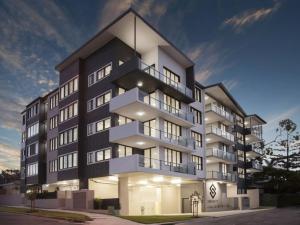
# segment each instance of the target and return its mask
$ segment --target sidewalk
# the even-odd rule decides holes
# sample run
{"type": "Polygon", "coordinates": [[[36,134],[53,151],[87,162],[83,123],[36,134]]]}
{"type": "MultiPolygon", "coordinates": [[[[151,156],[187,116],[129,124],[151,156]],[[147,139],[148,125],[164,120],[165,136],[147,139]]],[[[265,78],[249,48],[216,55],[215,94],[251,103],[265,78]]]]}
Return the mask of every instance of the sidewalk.
{"type": "Polygon", "coordinates": [[[203,212],[199,214],[199,216],[208,217],[221,217],[235,215],[239,214],[243,214],[248,213],[261,211],[273,209],[273,207],[269,207],[271,208],[265,208],[253,209],[237,210],[220,211],[212,212],[203,212]]]}

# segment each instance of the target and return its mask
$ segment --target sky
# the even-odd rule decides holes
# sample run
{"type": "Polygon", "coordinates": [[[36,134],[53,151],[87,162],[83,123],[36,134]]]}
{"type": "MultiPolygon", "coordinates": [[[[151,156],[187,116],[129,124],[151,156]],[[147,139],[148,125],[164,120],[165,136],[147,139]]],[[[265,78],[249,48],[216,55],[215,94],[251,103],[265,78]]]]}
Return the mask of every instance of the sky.
{"type": "Polygon", "coordinates": [[[261,0],[257,1],[227,0],[184,0],[121,0],[99,1],[61,0],[57,1],[45,0],[0,0],[0,169],[13,168],[19,168],[20,142],[20,126],[21,122],[20,113],[29,102],[38,96],[56,88],[58,84],[58,74],[54,67],[63,59],[83,44],[117,16],[130,7],[134,9],[195,62],[195,75],[197,80],[204,85],[223,82],[247,113],[257,113],[269,123],[264,128],[264,139],[269,142],[275,135],[275,130],[280,120],[290,118],[300,126],[300,43],[300,12],[300,0],[261,0]]]}

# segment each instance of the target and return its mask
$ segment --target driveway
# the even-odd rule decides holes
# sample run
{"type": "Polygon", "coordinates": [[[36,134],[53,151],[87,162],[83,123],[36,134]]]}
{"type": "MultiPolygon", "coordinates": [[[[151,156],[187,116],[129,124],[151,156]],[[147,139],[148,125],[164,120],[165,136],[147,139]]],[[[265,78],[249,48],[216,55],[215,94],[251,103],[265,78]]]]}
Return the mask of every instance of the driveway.
{"type": "Polygon", "coordinates": [[[80,223],[74,223],[66,221],[60,220],[51,219],[33,216],[27,215],[10,213],[6,213],[0,212],[0,225],[54,225],[52,224],[61,225],[77,225],[80,223]]]}
{"type": "Polygon", "coordinates": [[[285,208],[279,209],[275,208],[275,209],[266,210],[240,214],[215,218],[211,217],[197,219],[189,222],[182,223],[178,223],[178,225],[236,225],[292,225],[300,225],[300,208],[285,208]]]}

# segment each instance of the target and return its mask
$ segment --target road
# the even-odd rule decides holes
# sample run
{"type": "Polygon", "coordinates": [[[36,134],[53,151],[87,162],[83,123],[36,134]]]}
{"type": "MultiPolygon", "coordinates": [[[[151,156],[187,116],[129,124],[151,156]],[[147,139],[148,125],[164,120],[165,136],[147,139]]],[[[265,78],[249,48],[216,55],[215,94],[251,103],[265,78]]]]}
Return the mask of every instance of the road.
{"type": "Polygon", "coordinates": [[[300,225],[300,208],[285,208],[279,209],[274,209],[250,213],[240,214],[229,216],[214,218],[202,218],[187,222],[177,224],[184,225],[300,225]]]}
{"type": "Polygon", "coordinates": [[[0,212],[0,225],[54,225],[52,224],[61,225],[77,225],[81,223],[72,223],[67,221],[51,219],[33,216],[28,215],[16,214],[10,213],[6,213],[0,212]]]}

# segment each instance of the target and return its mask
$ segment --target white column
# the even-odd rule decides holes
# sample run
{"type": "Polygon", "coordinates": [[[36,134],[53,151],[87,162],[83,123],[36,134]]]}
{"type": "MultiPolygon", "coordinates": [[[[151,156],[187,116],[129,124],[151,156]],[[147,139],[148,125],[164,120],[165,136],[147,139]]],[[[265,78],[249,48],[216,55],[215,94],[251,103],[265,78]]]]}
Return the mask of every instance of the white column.
{"type": "Polygon", "coordinates": [[[119,180],[118,190],[119,192],[119,199],[121,208],[120,211],[120,215],[129,215],[129,198],[128,181],[128,177],[120,177],[119,180]]]}

